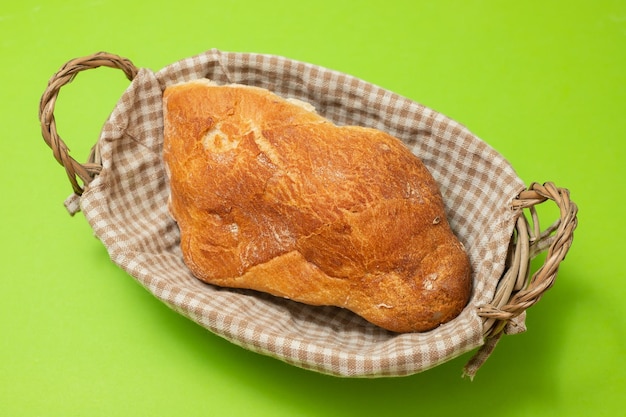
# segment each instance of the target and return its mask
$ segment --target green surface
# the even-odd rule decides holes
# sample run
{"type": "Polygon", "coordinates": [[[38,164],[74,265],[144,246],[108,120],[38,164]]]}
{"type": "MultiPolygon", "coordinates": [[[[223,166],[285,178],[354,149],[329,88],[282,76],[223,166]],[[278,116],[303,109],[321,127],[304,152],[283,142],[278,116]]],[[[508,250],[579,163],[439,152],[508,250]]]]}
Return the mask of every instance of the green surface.
{"type": "MultiPolygon", "coordinates": [[[[0,416],[379,416],[383,415],[578,416],[622,416],[626,389],[626,267],[624,261],[624,198],[626,118],[626,8],[624,1],[514,2],[486,1],[232,1],[210,2],[35,1],[5,2],[0,7],[0,77],[1,175],[0,350],[0,416]],[[112,263],[82,216],[69,217],[61,204],[72,188],[41,138],[37,117],[38,101],[50,76],[68,59],[105,50],[130,58],[137,66],[155,69],[213,47],[228,51],[273,53],[346,72],[416,100],[463,123],[508,158],[524,182],[551,181],[570,190],[581,211],[573,248],[561,268],[556,285],[528,312],[528,333],[505,338],[472,383],[459,377],[470,353],[422,374],[401,378],[366,380],[338,379],[305,371],[231,345],[166,308],[112,263]]],[[[128,83],[119,71],[101,69],[82,74],[61,92],[56,113],[59,131],[78,160],[84,159],[100,128],[128,83]]]]}

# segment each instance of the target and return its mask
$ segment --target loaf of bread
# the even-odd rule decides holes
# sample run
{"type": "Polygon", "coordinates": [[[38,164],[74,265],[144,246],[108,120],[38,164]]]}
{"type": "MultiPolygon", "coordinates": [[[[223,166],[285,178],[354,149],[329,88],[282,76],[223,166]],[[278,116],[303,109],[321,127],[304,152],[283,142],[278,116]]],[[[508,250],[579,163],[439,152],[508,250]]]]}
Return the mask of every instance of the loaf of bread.
{"type": "Polygon", "coordinates": [[[397,139],[381,131],[362,127],[336,125],[317,114],[311,105],[295,100],[282,98],[264,89],[236,84],[220,86],[205,79],[169,86],[164,93],[164,154],[171,190],[169,209],[181,231],[181,248],[186,265],[198,279],[217,286],[257,290],[311,305],[331,305],[348,309],[374,324],[394,332],[417,332],[430,330],[456,317],[468,302],[471,290],[470,263],[462,245],[453,233],[446,218],[441,194],[435,181],[422,162],[397,139]]]}

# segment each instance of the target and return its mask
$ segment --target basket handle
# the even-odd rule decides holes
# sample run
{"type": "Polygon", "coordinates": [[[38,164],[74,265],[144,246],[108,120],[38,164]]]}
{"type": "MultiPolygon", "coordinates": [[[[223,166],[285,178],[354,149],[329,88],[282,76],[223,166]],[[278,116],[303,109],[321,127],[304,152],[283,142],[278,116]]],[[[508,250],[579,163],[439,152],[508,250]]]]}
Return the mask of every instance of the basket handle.
{"type": "Polygon", "coordinates": [[[483,320],[486,342],[465,367],[465,374],[472,377],[489,356],[504,332],[507,324],[516,325],[512,321],[541,299],[543,294],[554,284],[560,266],[573,242],[573,233],[577,226],[577,205],[570,200],[569,191],[548,182],[543,184],[533,183],[515,198],[512,205],[513,210],[522,210],[517,221],[509,253],[507,268],[497,287],[494,298],[491,303],[478,307],[478,314],[483,320]],[[549,200],[553,201],[559,209],[559,218],[545,230],[541,230],[536,206],[549,200]],[[542,265],[530,277],[530,262],[536,255],[546,251],[547,255],[542,265]],[[531,221],[523,214],[523,209],[529,209],[531,221]]]}
{"type": "Polygon", "coordinates": [[[92,147],[87,163],[81,164],[69,155],[69,149],[58,134],[54,114],[54,108],[61,87],[71,82],[79,72],[103,66],[122,70],[131,82],[139,72],[131,61],[116,55],[104,52],[101,52],[70,60],[57,71],[49,81],[40,101],[39,112],[43,139],[53,151],[53,157],[64,167],[75,194],[82,195],[83,189],[79,183],[78,178],[87,186],[101,170],[102,166],[97,146],[92,147]]]}

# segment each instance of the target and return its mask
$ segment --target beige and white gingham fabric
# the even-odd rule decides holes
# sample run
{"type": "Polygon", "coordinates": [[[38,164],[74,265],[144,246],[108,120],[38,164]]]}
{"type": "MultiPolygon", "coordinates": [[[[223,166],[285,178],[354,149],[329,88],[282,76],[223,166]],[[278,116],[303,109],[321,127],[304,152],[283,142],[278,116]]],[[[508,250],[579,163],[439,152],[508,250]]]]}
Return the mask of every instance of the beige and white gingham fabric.
{"type": "Polygon", "coordinates": [[[337,376],[366,377],[407,375],[423,371],[482,345],[482,319],[477,315],[476,307],[491,300],[503,269],[508,245],[516,219],[510,203],[525,186],[504,158],[461,125],[426,107],[388,91],[345,74],[276,56],[211,51],[175,63],[157,72],[141,69],[117,105],[104,127],[99,140],[103,168],[101,173],[86,189],[80,200],[80,206],[96,235],[107,248],[112,260],[140,282],[145,288],[173,309],[227,340],[250,350],[275,357],[299,367],[337,376]],[[162,160],[162,92],[167,85],[203,77],[209,78],[219,83],[239,83],[264,87],[286,97],[293,97],[312,103],[321,114],[338,124],[355,124],[381,129],[403,140],[425,163],[439,184],[452,228],[468,250],[473,269],[474,291],[470,303],[458,318],[428,333],[394,334],[375,327],[348,311],[333,307],[313,307],[251,291],[224,289],[205,284],[194,278],[184,264],[179,247],[179,230],[167,212],[168,184],[162,160]]]}

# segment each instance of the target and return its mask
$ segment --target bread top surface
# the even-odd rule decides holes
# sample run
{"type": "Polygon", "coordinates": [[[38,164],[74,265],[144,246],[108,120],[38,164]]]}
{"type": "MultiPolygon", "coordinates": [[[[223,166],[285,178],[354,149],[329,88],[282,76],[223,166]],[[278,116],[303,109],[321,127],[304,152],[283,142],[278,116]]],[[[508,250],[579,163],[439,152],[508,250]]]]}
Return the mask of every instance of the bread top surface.
{"type": "Polygon", "coordinates": [[[164,159],[169,172],[171,193],[169,208],[181,231],[181,247],[186,264],[197,278],[214,285],[252,289],[314,305],[333,305],[350,309],[371,322],[392,331],[401,332],[429,330],[457,316],[468,301],[471,288],[469,261],[461,245],[450,229],[445,216],[442,198],[436,183],[424,165],[398,139],[378,130],[353,126],[337,126],[313,111],[308,104],[284,99],[264,89],[239,85],[218,86],[205,80],[168,87],[164,93],[164,159]]]}

